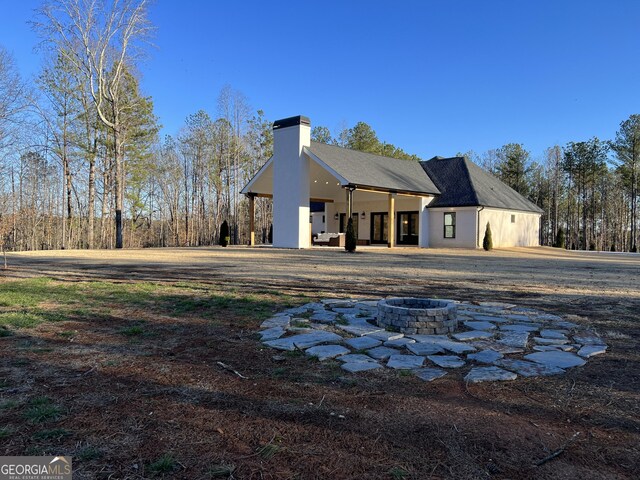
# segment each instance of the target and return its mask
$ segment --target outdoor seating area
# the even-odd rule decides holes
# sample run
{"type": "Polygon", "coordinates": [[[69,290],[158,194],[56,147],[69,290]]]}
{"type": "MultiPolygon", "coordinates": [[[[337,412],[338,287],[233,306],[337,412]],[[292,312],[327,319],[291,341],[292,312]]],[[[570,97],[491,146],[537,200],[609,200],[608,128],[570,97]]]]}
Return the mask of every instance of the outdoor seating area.
{"type": "Polygon", "coordinates": [[[344,247],[345,245],[345,233],[332,233],[328,232],[326,233],[320,233],[314,236],[312,242],[314,246],[321,246],[344,247]]]}

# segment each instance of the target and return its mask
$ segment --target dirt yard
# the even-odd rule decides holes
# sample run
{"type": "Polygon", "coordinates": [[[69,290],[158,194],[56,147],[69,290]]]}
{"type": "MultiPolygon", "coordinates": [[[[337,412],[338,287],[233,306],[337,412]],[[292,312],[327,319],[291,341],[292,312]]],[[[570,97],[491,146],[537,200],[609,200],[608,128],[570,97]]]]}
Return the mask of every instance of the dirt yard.
{"type": "Polygon", "coordinates": [[[103,251],[57,251],[8,255],[9,269],[0,273],[0,307],[15,323],[0,340],[0,455],[72,454],[77,478],[394,479],[542,479],[638,478],[640,460],[640,255],[568,252],[547,248],[497,250],[490,253],[458,250],[364,249],[352,255],[338,249],[286,250],[232,247],[103,251]],[[465,385],[462,379],[468,368],[430,383],[389,370],[350,375],[331,361],[320,364],[300,355],[282,355],[259,344],[255,332],[261,320],[286,307],[328,297],[378,297],[386,295],[415,295],[475,301],[505,301],[574,317],[572,321],[592,327],[608,341],[610,351],[561,376],[465,385]],[[33,324],[19,318],[21,305],[29,303],[33,324]],[[228,365],[246,379],[216,363],[228,365]]]}

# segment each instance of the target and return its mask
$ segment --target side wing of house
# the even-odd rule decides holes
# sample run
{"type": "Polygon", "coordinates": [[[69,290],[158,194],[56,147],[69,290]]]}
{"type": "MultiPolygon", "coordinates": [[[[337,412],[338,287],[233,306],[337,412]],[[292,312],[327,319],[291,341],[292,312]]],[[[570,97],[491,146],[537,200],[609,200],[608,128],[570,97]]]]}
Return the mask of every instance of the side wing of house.
{"type": "Polygon", "coordinates": [[[487,223],[491,225],[493,245],[497,247],[526,246],[538,246],[541,209],[498,179],[465,158],[459,157],[448,158],[436,157],[420,163],[442,193],[430,205],[430,237],[429,246],[434,247],[450,247],[477,248],[482,246],[487,223]]]}

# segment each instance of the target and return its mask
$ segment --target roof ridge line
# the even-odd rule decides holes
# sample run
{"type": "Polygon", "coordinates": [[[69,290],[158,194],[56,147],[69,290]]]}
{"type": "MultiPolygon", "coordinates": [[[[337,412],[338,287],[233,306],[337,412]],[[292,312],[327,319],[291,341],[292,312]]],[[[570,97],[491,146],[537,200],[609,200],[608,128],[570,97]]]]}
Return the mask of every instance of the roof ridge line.
{"type": "Polygon", "coordinates": [[[480,201],[478,197],[477,190],[477,186],[475,185],[474,180],[469,169],[468,162],[470,162],[465,155],[458,158],[461,158],[463,162],[464,170],[468,178],[469,183],[471,186],[471,190],[476,204],[480,205],[480,201]]]}
{"type": "MultiPolygon", "coordinates": [[[[401,161],[416,161],[414,160],[397,158],[395,157],[391,157],[374,153],[349,148],[317,141],[311,140],[311,142],[331,147],[349,151],[377,157],[381,158],[386,159],[401,161]]],[[[416,157],[418,158],[417,162],[424,161],[420,157],[416,157]]]]}

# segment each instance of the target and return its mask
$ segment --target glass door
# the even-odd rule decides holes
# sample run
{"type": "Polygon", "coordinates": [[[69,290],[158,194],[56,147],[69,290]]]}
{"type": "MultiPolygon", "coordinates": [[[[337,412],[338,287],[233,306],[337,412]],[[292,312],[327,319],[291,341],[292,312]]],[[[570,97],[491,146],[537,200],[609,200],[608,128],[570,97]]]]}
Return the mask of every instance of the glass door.
{"type": "Polygon", "coordinates": [[[407,245],[418,245],[418,211],[415,212],[398,212],[398,223],[397,227],[398,231],[397,238],[397,243],[407,245]]]}
{"type": "Polygon", "coordinates": [[[372,244],[386,244],[388,241],[388,213],[382,212],[378,213],[371,213],[371,229],[370,236],[372,244]]]}

